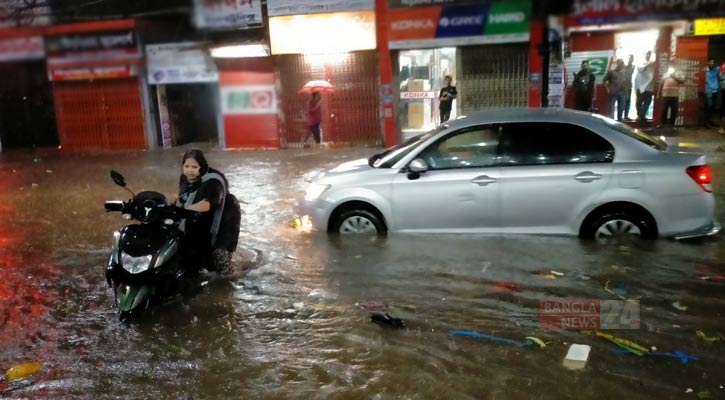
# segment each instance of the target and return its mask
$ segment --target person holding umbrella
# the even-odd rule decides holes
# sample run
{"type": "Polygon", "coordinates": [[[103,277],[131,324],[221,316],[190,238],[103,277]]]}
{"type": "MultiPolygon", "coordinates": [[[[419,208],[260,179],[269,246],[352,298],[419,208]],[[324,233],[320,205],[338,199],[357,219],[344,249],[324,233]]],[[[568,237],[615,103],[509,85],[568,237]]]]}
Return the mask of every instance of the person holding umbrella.
{"type": "Polygon", "coordinates": [[[321,144],[321,136],[320,125],[322,117],[321,108],[321,96],[319,92],[315,91],[312,92],[310,100],[308,104],[307,119],[307,124],[309,128],[314,140],[316,144],[321,144]]]}

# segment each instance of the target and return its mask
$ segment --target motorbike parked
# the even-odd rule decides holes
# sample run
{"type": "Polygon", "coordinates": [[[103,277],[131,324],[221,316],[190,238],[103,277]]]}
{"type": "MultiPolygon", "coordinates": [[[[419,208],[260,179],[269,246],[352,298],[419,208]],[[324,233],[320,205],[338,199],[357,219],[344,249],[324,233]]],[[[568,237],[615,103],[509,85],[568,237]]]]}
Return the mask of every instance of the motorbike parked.
{"type": "Polygon", "coordinates": [[[119,313],[119,320],[125,320],[154,304],[174,297],[193,285],[194,279],[210,255],[195,254],[188,246],[184,246],[184,235],[180,226],[185,219],[199,218],[200,214],[167,203],[165,196],[159,192],[145,191],[135,194],[127,188],[124,177],[116,171],[111,171],[111,176],[115,184],[128,190],[133,196],[129,201],[105,201],[105,209],[109,212],[121,212],[125,219],[139,221],[114,232],[112,249],[106,270],[107,284],[114,290],[115,304],[119,313]]]}

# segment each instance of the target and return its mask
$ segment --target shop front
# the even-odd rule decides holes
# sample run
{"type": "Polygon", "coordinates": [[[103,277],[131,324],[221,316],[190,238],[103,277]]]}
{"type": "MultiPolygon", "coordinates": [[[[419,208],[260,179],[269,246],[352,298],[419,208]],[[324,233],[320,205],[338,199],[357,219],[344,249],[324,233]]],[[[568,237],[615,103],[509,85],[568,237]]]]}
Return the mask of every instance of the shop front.
{"type": "Polygon", "coordinates": [[[379,100],[380,90],[376,44],[376,20],[373,0],[359,0],[344,2],[331,0],[314,1],[268,0],[271,48],[277,73],[277,90],[279,95],[281,143],[283,147],[304,147],[315,143],[307,122],[307,112],[311,94],[299,91],[307,83],[314,80],[324,81],[332,87],[327,93],[322,94],[321,142],[336,145],[346,144],[369,145],[379,145],[383,143],[379,100]]]}
{"type": "Polygon", "coordinates": [[[219,74],[216,65],[211,58],[204,43],[196,42],[173,43],[146,45],[147,81],[152,86],[151,97],[155,99],[157,140],[157,145],[167,148],[192,142],[210,142],[219,143],[220,131],[217,117],[221,113],[219,103],[219,74]]]}
{"type": "Polygon", "coordinates": [[[7,78],[0,80],[0,149],[57,146],[58,142],[50,83],[46,72],[44,42],[41,29],[16,28],[0,30],[0,75],[7,78]]]}
{"type": "Polygon", "coordinates": [[[146,149],[149,143],[146,138],[144,104],[142,94],[143,77],[139,73],[142,61],[142,56],[133,19],[53,26],[45,29],[46,56],[48,76],[53,86],[53,94],[60,144],[64,149],[146,149]]]}
{"type": "Polygon", "coordinates": [[[505,107],[527,107],[529,103],[529,69],[531,10],[531,1],[496,1],[483,4],[461,4],[421,7],[403,7],[403,3],[396,1],[389,2],[391,7],[388,11],[389,27],[388,38],[392,56],[395,94],[397,99],[399,138],[403,140],[434,128],[441,122],[438,97],[446,76],[450,76],[458,93],[457,98],[453,100],[450,118],[482,110],[505,107]]]}
{"type": "Polygon", "coordinates": [[[688,5],[678,2],[639,3],[622,0],[613,1],[595,0],[575,0],[572,13],[566,20],[566,34],[567,50],[565,55],[566,75],[566,107],[574,107],[572,80],[573,74],[577,72],[582,61],[588,60],[597,79],[593,106],[594,111],[605,115],[609,114],[608,97],[602,79],[618,58],[626,62],[633,57],[634,68],[628,113],[632,124],[643,126],[662,124],[662,101],[656,96],[657,90],[666,74],[676,72],[686,78],[679,91],[679,106],[675,125],[696,125],[701,123],[704,103],[704,71],[709,55],[707,37],[696,36],[692,22],[699,17],[725,15],[725,2],[704,2],[688,5]],[[654,99],[644,112],[646,121],[635,122],[637,115],[636,103],[637,76],[649,63],[653,74],[653,85],[654,99]],[[647,53],[651,54],[648,62],[647,53]]]}

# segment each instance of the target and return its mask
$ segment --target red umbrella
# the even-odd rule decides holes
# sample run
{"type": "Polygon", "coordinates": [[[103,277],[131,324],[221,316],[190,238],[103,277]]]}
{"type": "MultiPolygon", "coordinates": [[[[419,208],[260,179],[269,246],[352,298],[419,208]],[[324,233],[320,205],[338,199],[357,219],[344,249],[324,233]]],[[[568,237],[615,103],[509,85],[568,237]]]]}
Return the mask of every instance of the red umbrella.
{"type": "Polygon", "coordinates": [[[334,89],[332,85],[328,82],[323,80],[311,80],[304,85],[299,91],[299,93],[311,93],[315,92],[326,93],[333,93],[334,89]]]}

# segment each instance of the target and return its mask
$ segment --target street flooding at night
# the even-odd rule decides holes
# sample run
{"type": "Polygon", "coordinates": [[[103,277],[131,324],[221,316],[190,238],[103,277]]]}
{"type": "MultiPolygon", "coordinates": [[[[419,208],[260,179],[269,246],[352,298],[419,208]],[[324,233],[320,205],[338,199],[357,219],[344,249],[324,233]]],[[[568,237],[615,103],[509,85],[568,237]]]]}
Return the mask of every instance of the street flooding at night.
{"type": "MultiPolygon", "coordinates": [[[[78,154],[53,151],[16,151],[0,155],[0,369],[37,359],[43,366],[30,382],[1,394],[8,398],[155,398],[364,399],[616,399],[724,397],[723,361],[725,354],[723,311],[725,307],[725,239],[721,236],[692,243],[662,240],[602,245],[572,237],[392,234],[381,238],[347,238],[293,228],[297,204],[311,176],[345,161],[371,155],[374,149],[262,151],[222,151],[204,147],[210,165],[226,173],[232,193],[242,202],[242,232],[233,261],[237,272],[231,279],[205,274],[194,291],[168,303],[153,307],[133,321],[119,322],[113,295],[104,276],[114,232],[128,223],[117,213],[105,213],[105,200],[128,200],[130,194],[110,181],[110,169],[122,172],[131,191],[155,190],[175,199],[183,147],[165,151],[78,154]],[[648,351],[638,356],[602,336],[582,334],[579,330],[542,330],[541,303],[554,300],[614,300],[639,306],[639,328],[600,331],[639,344],[648,351]],[[572,343],[592,347],[584,369],[568,369],[563,362],[572,343]],[[403,320],[403,327],[381,317],[386,313],[403,320]],[[543,348],[527,336],[542,340],[543,348]]],[[[718,219],[722,222],[725,167],[720,153],[707,154],[713,170],[718,219]]]]}

